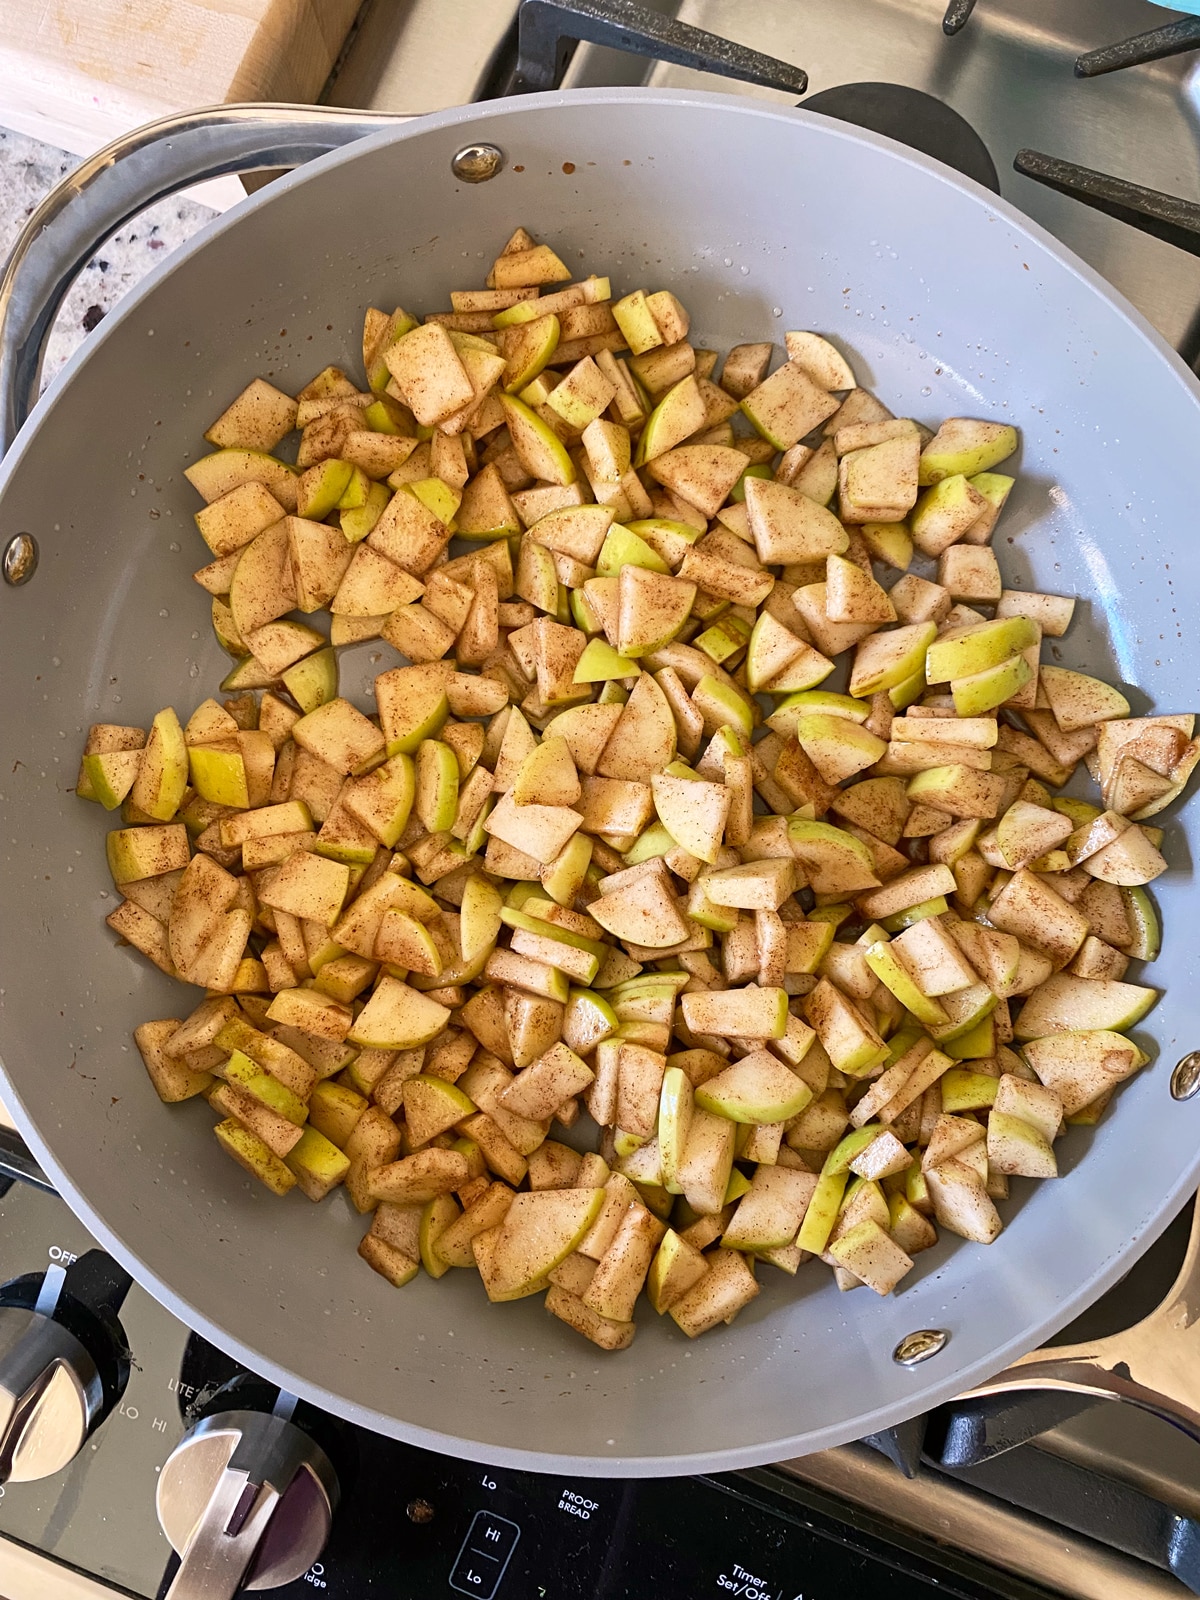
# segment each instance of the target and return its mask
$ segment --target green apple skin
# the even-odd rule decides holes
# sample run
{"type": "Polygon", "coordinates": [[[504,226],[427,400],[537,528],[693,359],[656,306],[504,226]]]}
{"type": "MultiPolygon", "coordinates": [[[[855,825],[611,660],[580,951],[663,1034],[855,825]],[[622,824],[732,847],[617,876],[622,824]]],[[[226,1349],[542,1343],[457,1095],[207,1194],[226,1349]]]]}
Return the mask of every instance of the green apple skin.
{"type": "Polygon", "coordinates": [[[785,1121],[803,1111],[812,1099],[812,1090],[785,1066],[763,1051],[743,1059],[722,1070],[695,1091],[695,1103],[705,1110],[744,1124],[760,1124],[785,1121]],[[756,1070],[760,1062],[764,1070],[756,1070]]]}
{"type": "Polygon", "coordinates": [[[315,476],[309,494],[298,503],[298,515],[314,520],[322,520],[337,507],[350,482],[354,469],[351,463],[335,459],[330,459],[321,463],[319,473],[315,476]]]}
{"type": "Polygon", "coordinates": [[[459,769],[453,750],[441,741],[425,740],[418,748],[416,756],[416,805],[419,813],[423,810],[422,820],[430,832],[446,832],[453,824],[457,808],[459,780],[459,769]]]}
{"type": "Polygon", "coordinates": [[[880,941],[868,948],[865,958],[868,966],[875,975],[918,1020],[927,1025],[937,1025],[947,1020],[946,1012],[937,1000],[924,995],[901,962],[885,941],[880,941]]]}
{"type": "Polygon", "coordinates": [[[869,852],[862,842],[835,825],[799,817],[789,819],[788,832],[790,841],[804,845],[835,847],[851,856],[864,871],[871,872],[873,863],[869,852]]]}
{"type": "Polygon", "coordinates": [[[502,897],[498,888],[481,875],[472,875],[466,883],[460,908],[460,942],[464,960],[472,961],[482,952],[489,952],[495,946],[501,924],[502,897]]]}
{"type": "Polygon", "coordinates": [[[693,1093],[691,1084],[683,1070],[677,1067],[667,1069],[664,1075],[660,1098],[658,1122],[658,1137],[664,1185],[670,1193],[678,1194],[682,1192],[679,1176],[693,1106],[693,1093]]]}
{"type": "Polygon", "coordinates": [[[401,753],[413,754],[424,741],[436,737],[449,716],[448,700],[444,689],[428,694],[414,710],[412,726],[402,734],[395,735],[388,743],[387,752],[388,757],[401,753]]]}
{"type": "Polygon", "coordinates": [[[619,328],[626,339],[631,353],[639,354],[662,345],[663,340],[643,291],[635,291],[613,303],[612,309],[619,328]]]}
{"type": "Polygon", "coordinates": [[[926,688],[924,670],[920,669],[911,677],[891,687],[887,692],[894,711],[901,712],[920,699],[926,688]]]}
{"type": "Polygon", "coordinates": [[[834,1175],[848,1172],[851,1162],[867,1148],[884,1129],[877,1123],[870,1123],[860,1128],[854,1129],[845,1135],[828,1155],[822,1167],[822,1175],[834,1175]]]}
{"type": "Polygon", "coordinates": [[[201,798],[216,804],[245,809],[249,804],[245,766],[242,756],[237,752],[228,752],[202,747],[193,747],[188,752],[191,783],[201,798]]]}
{"type": "Polygon", "coordinates": [[[695,430],[694,415],[703,416],[703,402],[693,378],[685,378],[671,387],[655,407],[643,428],[634,462],[635,467],[641,467],[654,458],[681,443],[695,430]]]}
{"type": "Polygon", "coordinates": [[[564,1039],[577,1053],[586,1054],[601,1042],[614,1036],[620,1025],[614,1009],[602,995],[587,989],[572,989],[564,1022],[564,1039]]]}
{"type": "Polygon", "coordinates": [[[573,679],[574,683],[587,683],[626,679],[638,676],[641,670],[636,660],[622,656],[603,638],[598,636],[592,638],[585,647],[576,666],[573,679]]]}
{"type": "Polygon", "coordinates": [[[1016,1038],[1028,1039],[1051,1033],[1104,1031],[1122,1033],[1142,1019],[1157,1001],[1159,992],[1149,987],[1108,980],[1079,979],[1060,973],[1045,981],[1026,1001],[1017,1020],[1016,1038]]]}
{"type": "Polygon", "coordinates": [[[597,561],[597,577],[618,577],[622,566],[637,565],[656,572],[669,573],[669,566],[646,542],[624,525],[614,523],[607,533],[597,561]]]}
{"type": "MultiPolygon", "coordinates": [[[[774,716],[795,712],[797,716],[818,713],[842,717],[861,724],[869,718],[870,710],[861,700],[830,691],[813,689],[789,693],[777,705],[774,716]]],[[[778,732],[783,730],[772,723],[778,732]]]]}
{"type": "Polygon", "coordinates": [[[1134,937],[1126,952],[1134,959],[1155,960],[1161,947],[1161,937],[1159,919],[1152,901],[1143,887],[1128,887],[1122,889],[1127,916],[1134,931],[1134,937]]]}
{"type": "MultiPolygon", "coordinates": [[[[504,382],[506,393],[514,394],[524,388],[544,370],[554,353],[560,339],[560,324],[557,316],[551,314],[540,318],[522,318],[532,325],[525,330],[516,352],[508,358],[513,372],[504,382]]],[[[537,302],[522,302],[521,305],[535,305],[537,302]]]]}
{"type": "Polygon", "coordinates": [[[984,671],[950,681],[956,714],[962,718],[982,715],[1007,701],[1032,678],[1032,668],[1023,655],[1016,655],[984,671]]]}
{"type": "Polygon", "coordinates": [[[338,670],[336,653],[331,646],[302,659],[282,674],[285,686],[305,715],[338,696],[338,670]]]}
{"type": "Polygon", "coordinates": [[[514,443],[519,436],[522,442],[524,455],[530,462],[529,470],[536,468],[536,476],[565,487],[576,480],[576,469],[566,448],[546,422],[514,396],[504,393],[500,398],[514,443]]]}
{"type": "Polygon", "coordinates": [[[845,765],[858,772],[878,761],[887,751],[887,744],[857,722],[845,716],[812,711],[797,718],[795,730],[796,738],[820,769],[823,765],[822,750],[828,760],[841,756],[845,765]]]}
{"type": "Polygon", "coordinates": [[[1019,442],[1016,428],[1010,425],[956,418],[947,420],[921,454],[919,468],[919,481],[922,486],[932,485],[944,478],[961,474],[968,477],[988,471],[1013,454],[1019,442]]]}
{"type": "Polygon", "coordinates": [[[95,799],[108,811],[116,810],[125,799],[135,780],[141,759],[141,750],[94,753],[82,758],[83,783],[77,791],[81,798],[95,799]]]}
{"type": "Polygon", "coordinates": [[[169,708],[157,713],[153,721],[139,772],[130,792],[130,798],[143,812],[161,822],[169,821],[176,813],[187,788],[189,771],[189,757],[182,727],[174,710],[169,708]]]}
{"type": "Polygon", "coordinates": [[[997,666],[1039,642],[1040,633],[1036,623],[1021,616],[983,622],[945,636],[930,643],[925,659],[926,679],[929,684],[947,682],[971,676],[997,666]]]}
{"type": "Polygon", "coordinates": [[[871,635],[857,647],[848,690],[852,697],[865,699],[876,693],[891,690],[926,670],[927,654],[937,637],[936,623],[911,624],[886,632],[871,635]]]}
{"type": "Polygon", "coordinates": [[[848,1170],[836,1173],[822,1172],[795,1242],[800,1249],[817,1254],[824,1252],[837,1219],[849,1176],[848,1170]]]}
{"type": "Polygon", "coordinates": [[[709,702],[719,706],[726,719],[748,742],[753,731],[753,712],[745,699],[725,683],[713,676],[705,676],[698,682],[694,694],[702,694],[709,702]]]}

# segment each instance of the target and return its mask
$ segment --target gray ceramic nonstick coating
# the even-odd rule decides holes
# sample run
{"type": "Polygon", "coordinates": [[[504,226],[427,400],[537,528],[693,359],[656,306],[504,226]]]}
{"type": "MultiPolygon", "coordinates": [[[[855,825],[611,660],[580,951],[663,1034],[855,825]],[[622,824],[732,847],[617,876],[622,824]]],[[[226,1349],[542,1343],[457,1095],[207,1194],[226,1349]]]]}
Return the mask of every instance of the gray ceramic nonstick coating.
{"type": "MultiPolygon", "coordinates": [[[[1061,1181],[1013,1184],[1003,1235],[987,1249],[946,1235],[891,1298],[839,1293],[825,1270],[762,1271],[763,1293],[732,1325],[692,1343],[646,1309],[629,1352],[605,1356],[547,1316],[538,1299],[493,1309],[470,1272],[393,1290],[354,1254],[363,1226],[340,1194],[321,1206],[267,1195],[219,1153],[204,1103],[165,1108],[152,1093],[129,1035],[141,1019],[186,1014],[200,997],[162,977],[102,927],[114,900],[103,857],[107,815],[72,796],[81,739],[93,720],[147,723],[168,702],[186,717],[224,670],[191,571],[205,560],[182,467],[204,452],[201,431],[254,373],[294,391],[327,361],[357,370],[364,307],[443,308],[450,288],[475,286],[517,223],[555,244],[573,270],[609,273],[618,289],[672,287],[692,310],[694,342],[719,348],[811,327],[832,336],[894,412],[931,422],[961,414],[1013,421],[1022,432],[1018,485],[994,540],[1007,583],[1082,597],[1069,635],[1047,653],[1126,685],[1135,710],[1191,710],[1200,699],[1194,473],[1200,436],[1200,388],[1162,341],[1107,285],[1011,208],[928,160],[822,117],[734,97],[599,90],[466,108],[386,132],[301,170],[218,219],[121,304],[43,400],[0,470],[0,536],[33,531],[43,560],[26,588],[0,590],[1,752],[0,922],[2,1086],[31,1144],[86,1224],[153,1293],[212,1341],[318,1404],[385,1433],[482,1461],[615,1476],[733,1468],[822,1448],[887,1426],[982,1379],[1059,1328],[1120,1276],[1188,1196],[1200,1166],[1200,1101],[1177,1105],[1167,1092],[1171,1065],[1200,1041],[1188,815],[1164,814],[1170,872],[1155,884],[1166,940],[1149,977],[1165,994],[1137,1035],[1157,1056],[1094,1131],[1073,1130],[1061,1146],[1061,1181]],[[451,177],[451,155],[473,139],[500,145],[506,170],[474,188],[451,177]],[[891,1359],[900,1338],[923,1327],[950,1331],[942,1353],[907,1371],[891,1359]]],[[[352,684],[396,658],[378,644],[357,650],[352,684]]]]}

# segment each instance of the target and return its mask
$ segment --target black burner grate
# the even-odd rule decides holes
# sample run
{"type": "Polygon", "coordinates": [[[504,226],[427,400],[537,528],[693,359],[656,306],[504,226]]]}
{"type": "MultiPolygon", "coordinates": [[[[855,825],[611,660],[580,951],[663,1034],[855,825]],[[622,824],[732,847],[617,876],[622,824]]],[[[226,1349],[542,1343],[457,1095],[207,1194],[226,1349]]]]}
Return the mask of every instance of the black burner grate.
{"type": "Polygon", "coordinates": [[[1200,203],[1165,194],[1092,169],[1030,150],[1021,150],[1014,159],[1014,169],[1023,175],[1195,255],[1200,256],[1200,203]]]}
{"type": "Polygon", "coordinates": [[[1112,45],[1106,46],[1080,56],[1075,65],[1076,76],[1093,77],[1200,49],[1200,18],[1185,17],[1112,45]]]}
{"type": "Polygon", "coordinates": [[[975,6],[976,0],[949,0],[943,20],[943,31],[948,35],[957,34],[965,25],[969,19],[975,6]]]}
{"type": "Polygon", "coordinates": [[[586,42],[799,95],[807,89],[807,74],[801,69],[627,0],[523,0],[517,18],[517,62],[499,91],[506,94],[557,88],[577,43],[586,42]]]}

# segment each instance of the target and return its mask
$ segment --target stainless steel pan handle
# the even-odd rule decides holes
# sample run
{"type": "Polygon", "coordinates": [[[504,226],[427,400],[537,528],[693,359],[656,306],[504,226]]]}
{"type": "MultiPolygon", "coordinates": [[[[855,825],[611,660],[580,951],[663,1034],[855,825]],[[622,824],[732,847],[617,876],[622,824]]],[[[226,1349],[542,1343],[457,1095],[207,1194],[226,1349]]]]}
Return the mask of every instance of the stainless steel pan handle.
{"type": "MultiPolygon", "coordinates": [[[[1163,1301],[1143,1320],[1117,1334],[1076,1345],[1046,1348],[1033,1352],[955,1402],[955,1412],[969,1412],[973,1404],[984,1409],[999,1396],[1030,1391],[1074,1395],[1085,1401],[1112,1400],[1132,1404],[1167,1421],[1200,1443],[1200,1200],[1196,1202],[1188,1248],[1177,1278],[1163,1301]]],[[[1000,1440],[986,1438],[986,1430],[977,1435],[975,1444],[955,1453],[954,1465],[969,1465],[1023,1442],[1018,1416],[1015,1428],[1006,1427],[1000,1440]]]]}
{"type": "Polygon", "coordinates": [[[3,1191],[6,1181],[19,1180],[32,1187],[53,1193],[53,1185],[34,1157],[16,1132],[0,1124],[0,1195],[3,1191]]]}
{"type": "Polygon", "coordinates": [[[0,280],[0,455],[7,450],[34,403],[45,345],[54,317],[71,283],[96,248],[118,228],[152,203],[192,184],[232,173],[296,166],[389,125],[410,119],[387,114],[282,104],[237,104],[200,109],[165,117],[122,135],[83,162],[46,196],[19,235],[0,280]]]}

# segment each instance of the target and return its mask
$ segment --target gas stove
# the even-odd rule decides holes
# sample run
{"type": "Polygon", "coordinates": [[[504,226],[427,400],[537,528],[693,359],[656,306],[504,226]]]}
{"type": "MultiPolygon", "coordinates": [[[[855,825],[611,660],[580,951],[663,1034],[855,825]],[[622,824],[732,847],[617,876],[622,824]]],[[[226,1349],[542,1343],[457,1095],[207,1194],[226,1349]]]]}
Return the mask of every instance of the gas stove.
{"type": "MultiPolygon", "coordinates": [[[[0,1320],[0,1482],[0,1600],[67,1600],[67,1596],[206,1597],[194,1573],[180,1580],[169,1534],[191,1524],[197,1481],[210,1490],[233,1449],[276,1448],[291,1475],[279,1516],[258,1549],[256,1586],[295,1598],[322,1591],[332,1600],[473,1595],[501,1600],[740,1597],[744,1600],[860,1600],[869,1595],[1160,1600],[1200,1592],[1200,1446],[1148,1413],[1069,1392],[970,1400],[866,1442],[730,1477],[590,1482],[503,1471],[431,1455],[324,1418],[238,1369],[95,1254],[93,1241],[0,1129],[0,1169],[34,1182],[0,1182],[0,1285],[23,1330],[65,1318],[85,1345],[84,1381],[49,1394],[50,1439],[39,1461],[33,1429],[10,1462],[15,1425],[6,1415],[4,1323],[0,1320]],[[90,1322],[78,1298],[101,1303],[90,1322]]],[[[1196,365],[1200,352],[1200,206],[1185,199],[1200,187],[1200,22],[1129,0],[867,0],[654,0],[526,0],[525,35],[517,36],[518,0],[368,0],[323,97],[330,103],[412,115],[521,89],[629,84],[714,88],[791,101],[902,138],[1003,194],[1102,272],[1196,365]]],[[[1139,1322],[1165,1300],[1188,1252],[1189,1217],[1182,1214],[1121,1284],[1058,1339],[1059,1346],[1099,1340],[1139,1322]]]]}

